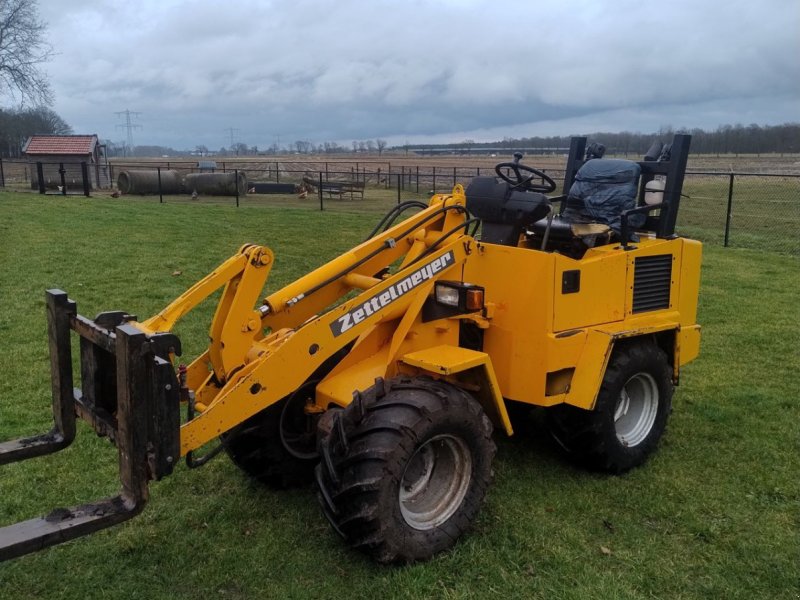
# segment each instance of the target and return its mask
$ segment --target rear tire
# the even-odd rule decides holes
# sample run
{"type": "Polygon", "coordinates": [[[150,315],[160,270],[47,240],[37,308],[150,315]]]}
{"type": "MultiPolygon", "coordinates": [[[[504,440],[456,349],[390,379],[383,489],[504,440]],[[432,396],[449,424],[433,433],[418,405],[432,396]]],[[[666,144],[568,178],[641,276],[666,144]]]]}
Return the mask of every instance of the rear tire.
{"type": "Polygon", "coordinates": [[[329,430],[320,430],[320,462],[316,472],[320,503],[330,523],[349,545],[369,555],[381,563],[405,563],[424,560],[452,546],[474,522],[492,478],[492,462],[496,449],[491,437],[493,427],[475,398],[459,388],[427,378],[401,378],[386,382],[380,380],[345,409],[332,414],[329,430]]]}
{"type": "Polygon", "coordinates": [[[673,394],[672,371],[665,352],[652,342],[633,342],[615,349],[606,371],[594,409],[590,411],[567,405],[560,405],[549,409],[549,422],[551,434],[559,445],[576,461],[590,468],[617,474],[625,472],[644,463],[655,450],[666,429],[673,394]]]}
{"type": "Polygon", "coordinates": [[[293,394],[259,412],[221,436],[223,447],[234,464],[251,477],[272,488],[281,489],[305,485],[312,481],[314,465],[318,462],[314,451],[315,434],[303,432],[305,417],[302,411],[305,397],[313,392],[316,382],[307,382],[293,394]],[[310,453],[307,448],[310,442],[310,453]]]}

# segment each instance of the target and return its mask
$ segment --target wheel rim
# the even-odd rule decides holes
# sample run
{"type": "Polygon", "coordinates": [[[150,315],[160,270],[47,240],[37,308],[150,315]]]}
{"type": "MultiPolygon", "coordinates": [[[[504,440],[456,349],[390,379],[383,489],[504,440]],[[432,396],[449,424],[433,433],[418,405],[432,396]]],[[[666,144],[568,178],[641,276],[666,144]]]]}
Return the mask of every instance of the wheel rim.
{"type": "Polygon", "coordinates": [[[440,435],[430,439],[417,449],[407,465],[400,483],[399,499],[402,516],[408,525],[419,530],[428,530],[439,526],[452,516],[460,506],[467,492],[471,478],[472,468],[472,459],[470,451],[464,441],[452,435],[440,435]]]}
{"type": "Polygon", "coordinates": [[[616,434],[619,441],[626,447],[633,447],[643,442],[651,431],[656,419],[659,401],[659,393],[656,381],[650,374],[642,372],[635,375],[627,381],[620,392],[615,408],[614,419],[616,434]]]}

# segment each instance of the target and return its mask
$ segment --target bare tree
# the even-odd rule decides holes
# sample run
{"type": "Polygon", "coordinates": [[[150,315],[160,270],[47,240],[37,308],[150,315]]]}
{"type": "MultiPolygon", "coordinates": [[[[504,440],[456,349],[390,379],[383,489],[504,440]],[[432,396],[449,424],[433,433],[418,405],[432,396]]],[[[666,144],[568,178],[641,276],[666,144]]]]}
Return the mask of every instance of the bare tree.
{"type": "Polygon", "coordinates": [[[380,156],[387,145],[387,141],[384,139],[378,138],[377,140],[376,138],[376,143],[379,155],[380,156]]]}
{"type": "Polygon", "coordinates": [[[7,95],[14,99],[18,96],[23,105],[27,99],[36,105],[50,105],[53,101],[53,94],[45,75],[39,67],[53,56],[53,49],[43,38],[47,25],[39,19],[37,4],[36,0],[1,0],[0,5],[0,95],[7,95]]]}
{"type": "Polygon", "coordinates": [[[49,108],[42,106],[34,108],[18,109],[7,111],[0,109],[0,156],[7,157],[19,157],[22,145],[28,137],[35,134],[52,135],[66,135],[72,133],[72,129],[59,115],[49,108]]]}

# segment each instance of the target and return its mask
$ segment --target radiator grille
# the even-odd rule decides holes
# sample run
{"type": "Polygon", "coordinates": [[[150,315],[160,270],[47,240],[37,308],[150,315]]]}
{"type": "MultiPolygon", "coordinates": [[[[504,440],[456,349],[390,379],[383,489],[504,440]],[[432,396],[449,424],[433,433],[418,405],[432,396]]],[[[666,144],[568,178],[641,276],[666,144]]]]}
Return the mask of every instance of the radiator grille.
{"type": "Polygon", "coordinates": [[[634,267],[633,302],[632,312],[636,313],[663,309],[669,307],[671,283],[671,275],[673,258],[671,254],[635,258],[634,267]]]}

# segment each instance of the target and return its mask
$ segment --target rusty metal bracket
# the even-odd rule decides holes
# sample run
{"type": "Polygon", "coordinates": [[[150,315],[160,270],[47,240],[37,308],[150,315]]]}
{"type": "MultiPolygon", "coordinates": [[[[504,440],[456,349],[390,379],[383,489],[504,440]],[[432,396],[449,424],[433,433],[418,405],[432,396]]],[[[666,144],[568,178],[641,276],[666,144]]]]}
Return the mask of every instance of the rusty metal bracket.
{"type": "Polygon", "coordinates": [[[179,433],[180,425],[178,383],[168,353],[180,353],[180,342],[173,334],[149,334],[128,322],[124,312],[116,322],[106,313],[94,321],[78,315],[76,305],[62,290],[47,290],[46,295],[52,386],[54,427],[46,434],[0,443],[0,465],[23,460],[59,451],[75,440],[77,415],[87,421],[99,435],[107,437],[118,447],[121,490],[117,496],[70,508],[58,508],[45,517],[37,518],[0,528],[0,562],[86,535],[127,520],[140,513],[149,498],[148,483],[171,473],[180,456],[179,433]],[[70,341],[72,330],[80,336],[82,389],[73,388],[72,357],[70,341]]]}

